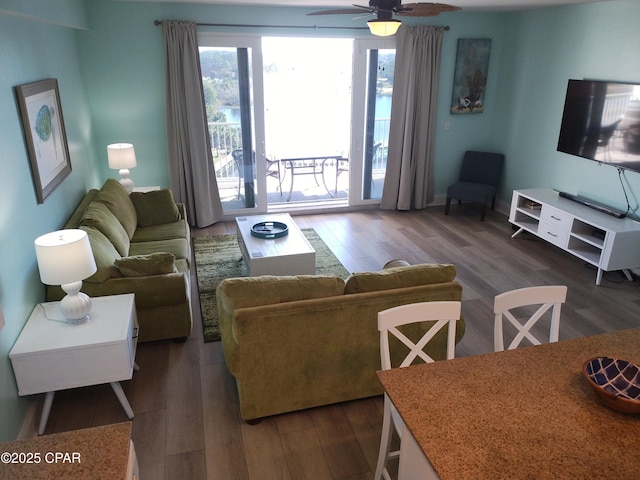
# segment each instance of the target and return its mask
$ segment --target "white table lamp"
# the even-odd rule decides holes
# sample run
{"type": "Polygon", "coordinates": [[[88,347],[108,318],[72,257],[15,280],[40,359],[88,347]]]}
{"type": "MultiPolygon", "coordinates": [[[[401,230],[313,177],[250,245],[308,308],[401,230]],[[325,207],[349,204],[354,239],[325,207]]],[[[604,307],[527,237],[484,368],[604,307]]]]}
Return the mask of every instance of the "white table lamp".
{"type": "Polygon", "coordinates": [[[118,169],[121,178],[120,183],[126,188],[128,192],[132,192],[134,188],[134,182],[129,177],[130,173],[129,169],[136,167],[137,163],[133,145],[128,143],[119,143],[115,144],[107,145],[108,160],[109,168],[114,169],[118,169]]]}
{"type": "Polygon", "coordinates": [[[97,269],[88,236],[85,231],[77,229],[66,229],[49,233],[39,237],[34,241],[41,281],[48,285],[60,285],[67,294],[60,303],[60,308],[67,321],[72,324],[79,324],[87,322],[91,308],[91,300],[88,295],[80,291],[83,280],[95,273],[97,269]]]}

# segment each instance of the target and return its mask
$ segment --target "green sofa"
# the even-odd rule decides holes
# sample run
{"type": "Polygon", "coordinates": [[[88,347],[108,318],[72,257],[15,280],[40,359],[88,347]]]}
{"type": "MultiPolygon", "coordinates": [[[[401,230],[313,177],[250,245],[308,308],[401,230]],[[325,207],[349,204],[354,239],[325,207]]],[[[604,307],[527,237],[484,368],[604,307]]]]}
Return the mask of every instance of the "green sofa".
{"type": "MultiPolygon", "coordinates": [[[[126,189],[116,180],[108,179],[100,190],[92,189],[84,197],[63,228],[80,228],[88,233],[97,268],[97,273],[83,281],[82,291],[92,297],[128,293],[134,293],[139,327],[139,342],[167,339],[185,339],[191,333],[192,323],[190,292],[190,229],[185,217],[184,205],[175,203],[170,190],[158,190],[145,193],[134,192],[129,195],[126,189]]],[[[65,294],[59,286],[47,286],[47,301],[60,300],[65,294]]]]}
{"type": "MultiPolygon", "coordinates": [[[[382,310],[404,304],[428,301],[461,301],[462,287],[454,280],[456,273],[454,265],[423,264],[384,269],[378,272],[353,273],[347,280],[331,276],[269,276],[225,279],[218,284],[217,303],[222,343],[227,367],[236,380],[242,419],[249,421],[276,414],[378,395],[384,392],[375,374],[381,368],[377,313],[382,310]]],[[[446,332],[442,331],[430,344],[427,350],[434,359],[445,359],[446,332]]],[[[424,331],[425,324],[416,324],[404,332],[412,339],[424,331]]],[[[464,333],[464,322],[461,318],[457,324],[457,342],[464,333]]],[[[392,357],[397,358],[400,346],[391,344],[392,357]]]]}

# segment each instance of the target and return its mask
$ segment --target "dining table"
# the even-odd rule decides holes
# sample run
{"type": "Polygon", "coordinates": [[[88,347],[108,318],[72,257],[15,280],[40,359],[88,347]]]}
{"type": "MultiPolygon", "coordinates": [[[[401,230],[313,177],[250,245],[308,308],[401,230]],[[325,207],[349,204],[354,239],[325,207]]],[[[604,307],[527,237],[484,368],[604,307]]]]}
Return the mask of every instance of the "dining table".
{"type": "Polygon", "coordinates": [[[505,351],[464,357],[376,372],[380,381],[404,422],[402,435],[398,476],[400,480],[427,479],[456,480],[539,479],[640,479],[640,415],[619,413],[604,405],[582,374],[583,364],[592,357],[606,356],[640,363],[640,327],[505,351]]]}

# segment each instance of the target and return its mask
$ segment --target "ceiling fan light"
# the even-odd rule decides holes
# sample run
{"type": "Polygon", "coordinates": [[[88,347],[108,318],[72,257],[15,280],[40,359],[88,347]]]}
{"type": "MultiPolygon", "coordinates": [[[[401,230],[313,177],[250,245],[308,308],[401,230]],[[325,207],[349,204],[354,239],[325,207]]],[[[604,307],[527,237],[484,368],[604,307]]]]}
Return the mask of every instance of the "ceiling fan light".
{"type": "Polygon", "coordinates": [[[370,30],[373,35],[382,36],[390,36],[395,35],[401,24],[401,21],[397,20],[387,20],[376,19],[370,20],[367,23],[370,30]]]}

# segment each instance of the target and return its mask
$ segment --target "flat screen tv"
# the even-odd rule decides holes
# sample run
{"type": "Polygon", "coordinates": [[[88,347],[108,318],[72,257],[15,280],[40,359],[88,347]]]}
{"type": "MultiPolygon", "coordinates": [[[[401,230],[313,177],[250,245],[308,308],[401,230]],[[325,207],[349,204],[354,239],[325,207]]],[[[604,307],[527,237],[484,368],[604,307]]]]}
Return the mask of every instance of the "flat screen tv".
{"type": "Polygon", "coordinates": [[[568,83],[561,127],[557,147],[558,151],[574,155],[617,167],[640,172],[640,84],[570,79],[568,83]]]}

